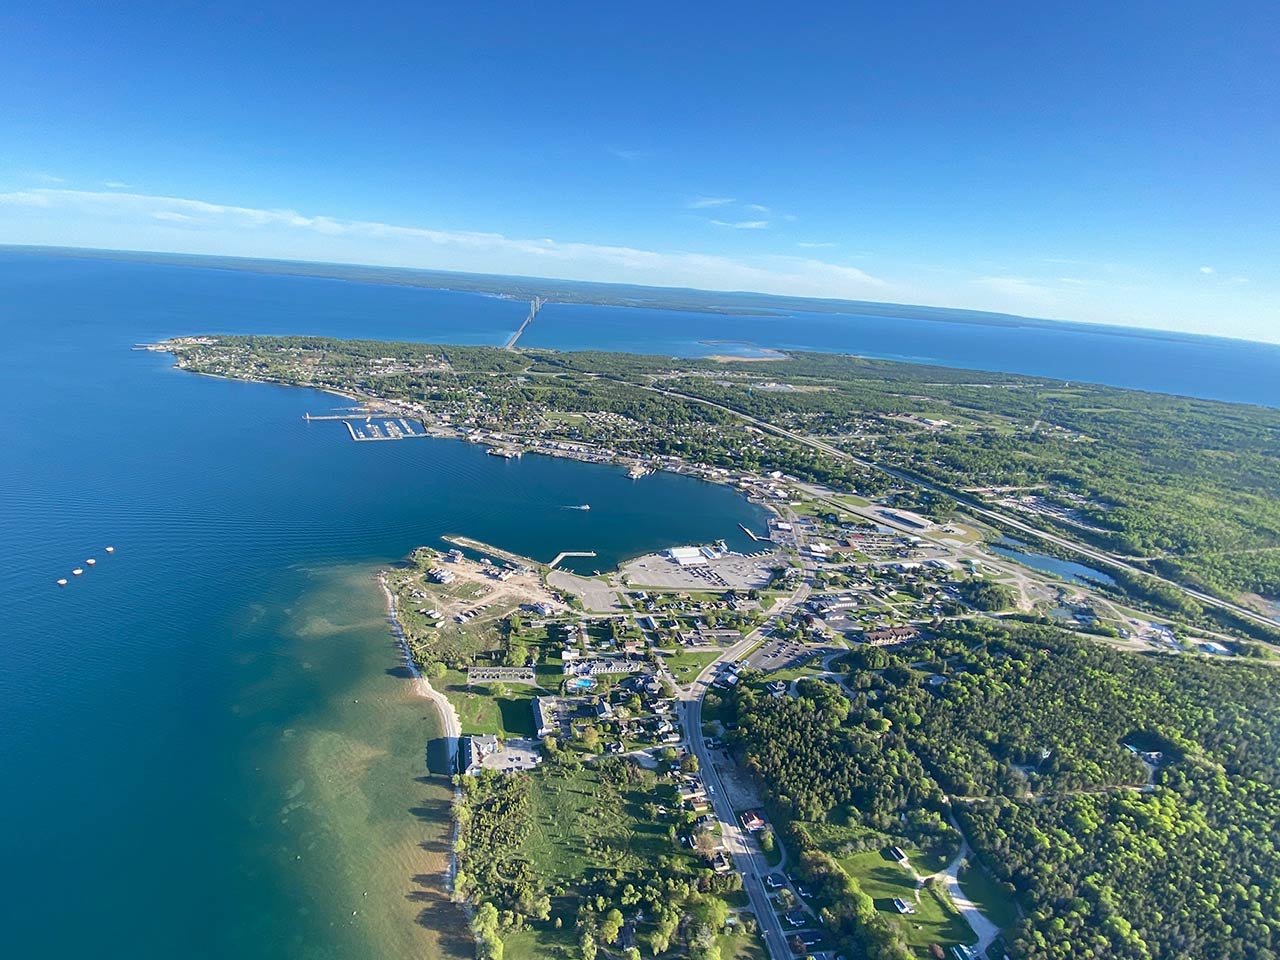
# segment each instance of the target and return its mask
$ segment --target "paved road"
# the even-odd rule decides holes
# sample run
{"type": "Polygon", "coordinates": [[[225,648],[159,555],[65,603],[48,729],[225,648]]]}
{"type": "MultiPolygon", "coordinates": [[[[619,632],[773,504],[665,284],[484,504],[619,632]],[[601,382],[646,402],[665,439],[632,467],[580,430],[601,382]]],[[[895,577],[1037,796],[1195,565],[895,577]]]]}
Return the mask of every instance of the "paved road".
{"type": "Polygon", "coordinates": [[[1012,516],[990,509],[967,497],[939,487],[912,474],[859,458],[824,441],[809,437],[745,414],[733,408],[698,397],[650,386],[649,390],[675,398],[705,405],[731,414],[761,429],[871,470],[881,472],[904,482],[950,497],[969,513],[1004,525],[1054,544],[1095,562],[1153,579],[1176,589],[1203,605],[1227,610],[1241,617],[1269,627],[1277,627],[1277,621],[1233,602],[1221,599],[1137,568],[1120,556],[1099,550],[1028,524],[1012,516]]]}
{"type": "Polygon", "coordinates": [[[1000,935],[1000,928],[985,916],[977,906],[964,893],[958,881],[958,874],[961,862],[972,857],[972,852],[955,818],[951,817],[951,823],[961,835],[962,839],[961,849],[942,873],[945,878],[949,895],[954,905],[964,918],[978,938],[976,952],[981,956],[986,956],[987,947],[1000,935]]]}
{"type": "MultiPolygon", "coordinates": [[[[686,746],[698,759],[700,773],[708,789],[712,809],[720,823],[723,841],[743,879],[744,887],[759,924],[767,951],[773,960],[790,960],[791,952],[786,942],[787,935],[771,905],[763,878],[772,871],[765,857],[747,837],[735,817],[727,791],[720,779],[702,733],[702,703],[718,667],[725,661],[741,659],[746,652],[762,639],[762,630],[756,630],[704,668],[690,685],[679,689],[679,711],[686,746]]],[[[778,614],[802,602],[809,594],[809,583],[803,583],[790,598],[771,613],[778,614]]]]}
{"type": "Polygon", "coordinates": [[[708,685],[704,679],[693,684],[681,702],[682,721],[688,734],[688,745],[699,761],[700,773],[710,793],[709,799],[715,814],[721,825],[722,839],[743,879],[743,883],[759,925],[767,951],[774,960],[788,960],[790,953],[782,926],[770,903],[763,878],[771,871],[763,856],[745,836],[735,817],[726,792],[701,735],[701,717],[702,699],[708,685]]]}

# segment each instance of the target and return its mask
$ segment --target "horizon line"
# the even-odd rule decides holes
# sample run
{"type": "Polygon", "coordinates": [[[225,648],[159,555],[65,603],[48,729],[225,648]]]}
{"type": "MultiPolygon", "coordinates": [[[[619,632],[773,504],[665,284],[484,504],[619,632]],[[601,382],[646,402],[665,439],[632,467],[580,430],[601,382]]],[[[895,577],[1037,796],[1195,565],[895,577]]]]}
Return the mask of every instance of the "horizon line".
{"type": "MultiPolygon", "coordinates": [[[[358,269],[389,274],[399,272],[428,276],[552,283],[582,288],[604,288],[756,298],[767,301],[878,308],[943,312],[976,318],[968,321],[950,320],[989,326],[1025,325],[1072,328],[1111,335],[1135,336],[1147,339],[1218,340],[1280,348],[1280,341],[1259,340],[1243,337],[1096,321],[1032,316],[971,308],[886,300],[868,300],[773,293],[755,290],[681,286],[665,286],[617,281],[585,280],[524,274],[487,273],[406,265],[394,265],[332,260],[314,260],[147,249],[12,243],[0,243],[0,251],[62,255],[92,255],[99,259],[162,262],[166,259],[183,258],[196,261],[234,261],[246,272],[267,272],[247,269],[250,265],[279,265],[306,268],[313,272],[296,271],[295,276],[325,277],[316,268],[358,269]],[[1003,322],[983,324],[980,317],[1003,322]]],[[[681,306],[657,306],[675,312],[709,312],[691,303],[681,306]]],[[[586,298],[580,302],[604,306],[630,307],[655,305],[622,302],[613,304],[586,298]]],[[[388,284],[371,277],[356,278],[328,277],[348,281],[388,284]]],[[[732,313],[733,304],[705,304],[719,312],[732,313]]],[[[902,317],[927,322],[947,322],[946,317],[902,317]]],[[[420,287],[424,289],[444,289],[427,285],[395,284],[420,287]]],[[[479,295],[494,291],[458,290],[479,295]]],[[[752,305],[738,304],[739,309],[750,310],[752,305]]],[[[839,313],[830,309],[817,312],[839,313]]]]}

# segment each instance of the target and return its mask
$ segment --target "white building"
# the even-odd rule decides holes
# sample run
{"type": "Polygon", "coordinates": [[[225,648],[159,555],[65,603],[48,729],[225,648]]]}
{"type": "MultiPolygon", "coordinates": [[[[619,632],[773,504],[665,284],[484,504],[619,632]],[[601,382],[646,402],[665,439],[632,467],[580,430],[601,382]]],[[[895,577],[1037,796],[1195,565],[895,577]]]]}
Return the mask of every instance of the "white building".
{"type": "Polygon", "coordinates": [[[707,560],[698,547],[672,547],[668,552],[668,557],[680,566],[688,566],[705,565],[707,560]]]}

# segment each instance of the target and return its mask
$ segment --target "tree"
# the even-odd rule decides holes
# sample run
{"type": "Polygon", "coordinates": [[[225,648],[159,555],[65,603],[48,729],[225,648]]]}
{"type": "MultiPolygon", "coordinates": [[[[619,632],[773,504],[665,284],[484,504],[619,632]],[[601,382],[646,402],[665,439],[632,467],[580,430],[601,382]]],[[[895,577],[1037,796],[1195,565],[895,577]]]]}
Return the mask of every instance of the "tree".
{"type": "Polygon", "coordinates": [[[444,663],[438,660],[434,660],[427,664],[425,672],[426,677],[430,680],[437,680],[441,679],[445,676],[447,669],[444,663]]]}
{"type": "Polygon", "coordinates": [[[680,768],[683,773],[690,774],[698,773],[699,768],[699,762],[696,756],[689,752],[681,761],[680,768]]]}
{"type": "Polygon", "coordinates": [[[709,860],[713,858],[717,848],[717,842],[712,830],[698,830],[695,835],[695,848],[700,855],[709,860]]]}
{"type": "Polygon", "coordinates": [[[503,946],[499,933],[500,920],[498,911],[492,902],[485,901],[476,910],[471,926],[477,941],[477,960],[503,960],[503,946]]]}
{"type": "Polygon", "coordinates": [[[600,927],[600,939],[607,944],[615,943],[620,933],[623,923],[623,917],[620,911],[615,908],[609,911],[600,927]]]}

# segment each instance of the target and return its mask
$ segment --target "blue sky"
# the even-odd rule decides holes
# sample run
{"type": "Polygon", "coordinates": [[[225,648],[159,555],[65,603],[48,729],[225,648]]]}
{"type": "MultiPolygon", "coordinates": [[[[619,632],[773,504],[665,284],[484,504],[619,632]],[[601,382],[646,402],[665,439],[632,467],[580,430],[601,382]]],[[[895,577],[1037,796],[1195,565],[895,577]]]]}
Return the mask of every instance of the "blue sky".
{"type": "Polygon", "coordinates": [[[523,4],[219,5],[10,3],[0,13],[0,241],[273,256],[923,303],[1280,340],[1280,5],[1179,3],[963,4],[523,4]]]}

